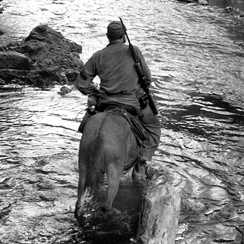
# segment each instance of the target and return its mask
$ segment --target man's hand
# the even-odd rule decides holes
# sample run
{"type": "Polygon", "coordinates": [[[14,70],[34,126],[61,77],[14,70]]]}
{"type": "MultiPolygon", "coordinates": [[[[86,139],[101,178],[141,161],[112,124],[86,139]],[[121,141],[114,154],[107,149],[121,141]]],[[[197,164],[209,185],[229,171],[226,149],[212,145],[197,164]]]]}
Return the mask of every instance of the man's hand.
{"type": "Polygon", "coordinates": [[[96,86],[92,84],[92,85],[85,87],[80,87],[82,86],[76,88],[84,95],[87,95],[93,93],[98,93],[99,91],[96,86]]]}

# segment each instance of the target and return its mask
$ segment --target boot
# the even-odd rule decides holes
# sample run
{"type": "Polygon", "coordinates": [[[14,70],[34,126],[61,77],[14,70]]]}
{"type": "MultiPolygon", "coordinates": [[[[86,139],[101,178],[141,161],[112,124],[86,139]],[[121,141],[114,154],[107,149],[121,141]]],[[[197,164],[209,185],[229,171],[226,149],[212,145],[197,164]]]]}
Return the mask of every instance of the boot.
{"type": "Polygon", "coordinates": [[[134,180],[143,181],[150,180],[152,178],[152,174],[150,174],[148,168],[146,160],[142,159],[138,159],[136,164],[133,169],[132,174],[132,179],[134,180]]]}

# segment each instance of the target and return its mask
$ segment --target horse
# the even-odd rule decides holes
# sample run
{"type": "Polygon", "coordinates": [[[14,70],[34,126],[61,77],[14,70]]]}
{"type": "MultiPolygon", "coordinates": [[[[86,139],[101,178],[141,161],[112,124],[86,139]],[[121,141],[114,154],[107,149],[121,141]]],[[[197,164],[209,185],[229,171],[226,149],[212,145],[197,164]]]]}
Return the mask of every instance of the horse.
{"type": "Polygon", "coordinates": [[[84,127],[79,149],[79,170],[78,193],[78,198],[76,203],[75,214],[76,220],[82,216],[84,209],[84,204],[87,188],[89,188],[91,193],[94,193],[97,189],[99,183],[103,174],[102,172],[106,173],[108,182],[107,200],[106,198],[105,208],[109,209],[112,208],[112,204],[118,192],[119,184],[124,170],[127,170],[134,166],[141,148],[131,128],[131,126],[125,118],[119,113],[114,110],[108,110],[94,115],[90,118],[89,118],[84,127]]]}

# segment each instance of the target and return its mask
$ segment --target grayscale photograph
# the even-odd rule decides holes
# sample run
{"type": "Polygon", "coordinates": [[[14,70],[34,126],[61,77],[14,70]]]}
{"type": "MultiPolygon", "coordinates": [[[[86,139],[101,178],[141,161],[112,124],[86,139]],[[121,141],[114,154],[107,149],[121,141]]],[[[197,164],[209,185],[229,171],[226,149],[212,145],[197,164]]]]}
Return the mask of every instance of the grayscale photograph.
{"type": "Polygon", "coordinates": [[[244,0],[0,0],[0,244],[244,244],[244,0]]]}

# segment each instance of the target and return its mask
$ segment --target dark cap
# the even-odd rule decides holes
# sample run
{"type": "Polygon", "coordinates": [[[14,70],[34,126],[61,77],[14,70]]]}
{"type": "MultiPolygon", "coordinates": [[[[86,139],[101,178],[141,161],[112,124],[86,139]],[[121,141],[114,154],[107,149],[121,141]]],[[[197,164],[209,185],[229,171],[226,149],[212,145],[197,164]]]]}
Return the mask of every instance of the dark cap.
{"type": "Polygon", "coordinates": [[[109,39],[118,39],[122,37],[123,35],[124,34],[125,34],[124,30],[120,21],[113,21],[108,25],[107,30],[107,35],[109,39]]]}

